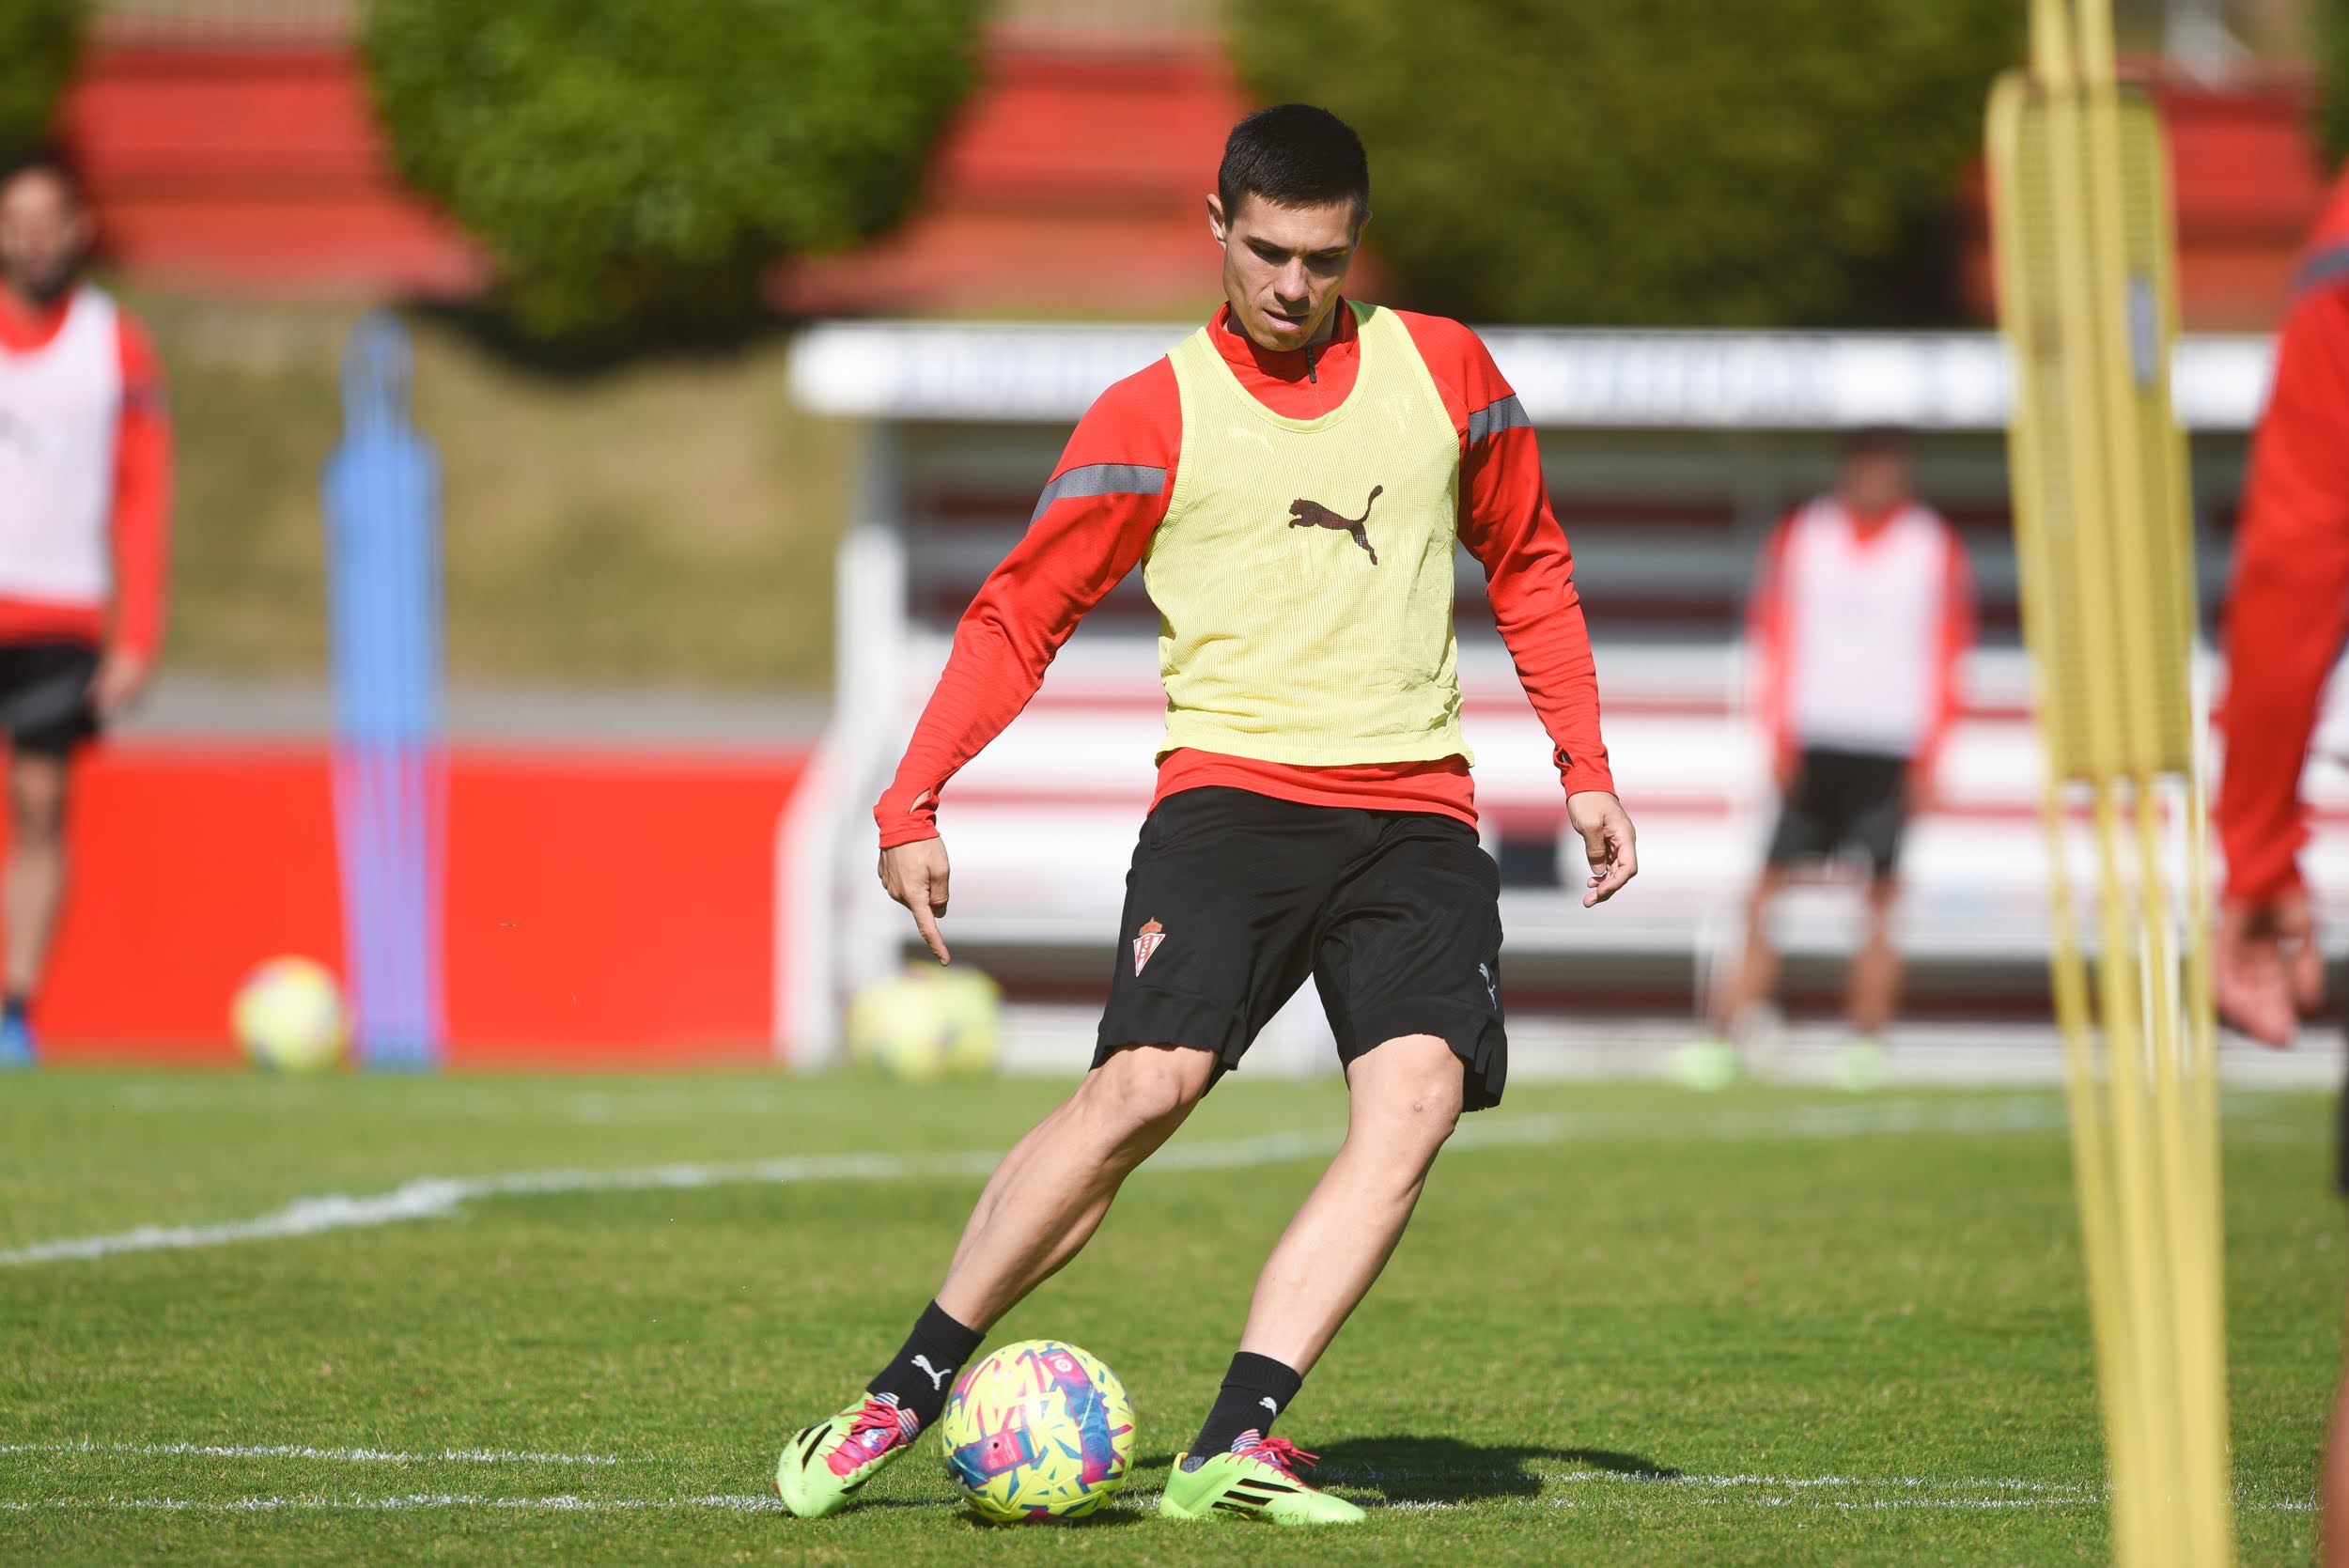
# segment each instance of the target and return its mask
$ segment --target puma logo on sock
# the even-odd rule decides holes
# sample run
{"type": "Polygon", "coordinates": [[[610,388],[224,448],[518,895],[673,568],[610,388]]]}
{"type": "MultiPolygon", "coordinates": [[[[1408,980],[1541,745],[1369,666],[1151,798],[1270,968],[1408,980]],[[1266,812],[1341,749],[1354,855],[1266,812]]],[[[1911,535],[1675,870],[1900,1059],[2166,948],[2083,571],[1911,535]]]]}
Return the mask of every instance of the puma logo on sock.
{"type": "Polygon", "coordinates": [[[1259,1403],[1268,1411],[1278,1415],[1279,1407],[1276,1401],[1270,1397],[1267,1396],[1260,1399],[1259,1403]]]}
{"type": "Polygon", "coordinates": [[[917,1355],[912,1359],[911,1364],[925,1373],[932,1381],[934,1390],[941,1389],[945,1381],[955,1369],[952,1365],[942,1370],[935,1368],[926,1355],[917,1355]]]}

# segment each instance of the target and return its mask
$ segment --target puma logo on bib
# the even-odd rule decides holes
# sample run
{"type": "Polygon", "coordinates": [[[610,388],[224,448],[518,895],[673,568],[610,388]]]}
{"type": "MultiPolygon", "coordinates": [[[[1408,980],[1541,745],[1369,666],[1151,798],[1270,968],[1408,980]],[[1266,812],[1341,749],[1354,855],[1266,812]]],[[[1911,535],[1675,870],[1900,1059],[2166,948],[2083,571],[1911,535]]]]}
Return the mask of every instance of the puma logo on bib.
{"type": "Polygon", "coordinates": [[[1321,527],[1347,533],[1368,554],[1372,565],[1377,565],[1377,552],[1367,538],[1366,524],[1372,505],[1383,491],[1383,487],[1374,485],[1369,493],[1361,518],[1354,519],[1342,517],[1317,502],[1303,498],[1293,500],[1289,509],[1291,516],[1290,527],[1321,527]]]}

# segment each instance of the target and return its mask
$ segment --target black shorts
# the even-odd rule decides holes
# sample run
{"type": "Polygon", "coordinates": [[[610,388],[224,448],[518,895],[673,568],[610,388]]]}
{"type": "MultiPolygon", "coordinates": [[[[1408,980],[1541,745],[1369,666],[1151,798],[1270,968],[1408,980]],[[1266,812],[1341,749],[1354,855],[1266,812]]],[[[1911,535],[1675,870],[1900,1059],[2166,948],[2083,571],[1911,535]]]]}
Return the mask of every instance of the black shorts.
{"type": "Polygon", "coordinates": [[[96,651],[80,644],[0,644],[0,722],[17,752],[63,757],[98,733],[99,722],[89,698],[89,688],[100,663],[96,651]]]}
{"type": "Polygon", "coordinates": [[[1236,1068],[1259,1032],[1312,972],[1346,1064],[1390,1039],[1416,1033],[1440,1036],[1464,1063],[1467,1110],[1498,1104],[1505,1083],[1507,1049],[1499,993],[1499,871],[1468,825],[1439,815],[1299,804],[1229,787],[1202,787],[1168,796],[1144,821],[1129,872],[1110,997],[1098,1032],[1094,1066],[1134,1044],[1185,1047],[1216,1052],[1221,1072],[1236,1068]]]}
{"type": "Polygon", "coordinates": [[[1896,868],[1907,815],[1907,778],[1911,764],[1908,757],[1808,748],[1801,753],[1768,847],[1767,861],[1774,867],[1830,859],[1846,845],[1865,852],[1875,877],[1888,877],[1896,868]]]}

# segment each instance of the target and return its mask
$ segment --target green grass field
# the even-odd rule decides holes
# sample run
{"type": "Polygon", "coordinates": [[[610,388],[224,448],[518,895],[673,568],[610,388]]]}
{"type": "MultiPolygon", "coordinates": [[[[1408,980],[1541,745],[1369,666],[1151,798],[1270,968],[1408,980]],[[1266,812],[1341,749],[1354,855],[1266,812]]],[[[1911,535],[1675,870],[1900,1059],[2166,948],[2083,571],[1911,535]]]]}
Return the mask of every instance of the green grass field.
{"type": "MultiPolygon", "coordinates": [[[[880,1477],[852,1514],[809,1525],[771,1511],[773,1453],[789,1428],[845,1401],[927,1296],[987,1163],[1056,1092],[1034,1081],[908,1091],[865,1081],[760,1078],[339,1079],[59,1073],[0,1079],[0,1561],[955,1562],[1081,1557],[1133,1561],[2036,1562],[2101,1560],[2107,1550],[2097,1431],[2059,1101],[2042,1093],[1895,1094],[1861,1100],[1756,1089],[1703,1100],[1646,1087],[1521,1087],[1447,1152],[1397,1259],[1283,1424],[1374,1517],[1344,1536],[1162,1523],[1145,1507],[1221,1377],[1258,1262],[1343,1123],[1336,1087],[1229,1083],[1130,1187],[1090,1251],[997,1331],[1074,1339],[1121,1373],[1140,1411],[1139,1464],[1122,1507],[1081,1528],[984,1530],[959,1514],[931,1447],[880,1477]]],[[[2232,1412],[2245,1561],[2304,1562],[2312,1551],[2311,1479],[2338,1351],[2341,1224],[2326,1190],[2328,1110],[2313,1096],[2232,1097],[2227,1113],[2232,1412]]]]}

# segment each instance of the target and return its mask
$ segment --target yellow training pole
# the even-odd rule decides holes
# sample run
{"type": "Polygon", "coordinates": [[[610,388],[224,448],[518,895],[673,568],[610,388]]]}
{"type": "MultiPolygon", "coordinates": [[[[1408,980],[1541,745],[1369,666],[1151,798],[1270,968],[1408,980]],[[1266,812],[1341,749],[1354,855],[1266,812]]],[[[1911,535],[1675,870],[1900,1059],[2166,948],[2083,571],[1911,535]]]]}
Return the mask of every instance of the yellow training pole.
{"type": "Polygon", "coordinates": [[[2002,322],[2017,371],[2009,441],[2026,632],[2048,768],[2045,795],[2051,873],[2051,981],[2063,1046],[2077,1199],[2107,1440],[2115,1557],[2130,1564],[2226,1564],[2233,1553],[2226,1425],[2214,1021],[2209,988],[2209,873],[2191,671],[2193,609],[2184,441],[2170,412],[2167,379],[2175,318],[2165,159],[2149,105],[2116,84],[2108,0],[2032,0],[2032,73],[2004,78],[1993,94],[1987,132],[2002,322]],[[2082,947],[2075,825],[2092,851],[2093,975],[2082,947]]]}

